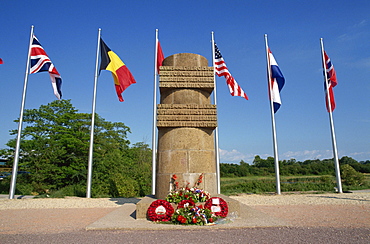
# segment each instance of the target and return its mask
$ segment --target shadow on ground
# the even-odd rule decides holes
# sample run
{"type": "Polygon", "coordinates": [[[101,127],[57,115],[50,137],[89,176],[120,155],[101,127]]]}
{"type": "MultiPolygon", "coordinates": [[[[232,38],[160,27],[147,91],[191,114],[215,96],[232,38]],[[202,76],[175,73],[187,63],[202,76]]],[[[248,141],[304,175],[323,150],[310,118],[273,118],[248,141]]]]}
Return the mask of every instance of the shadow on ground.
{"type": "Polygon", "coordinates": [[[118,205],[123,205],[129,203],[137,204],[141,199],[142,198],[110,198],[109,200],[114,202],[118,205]]]}

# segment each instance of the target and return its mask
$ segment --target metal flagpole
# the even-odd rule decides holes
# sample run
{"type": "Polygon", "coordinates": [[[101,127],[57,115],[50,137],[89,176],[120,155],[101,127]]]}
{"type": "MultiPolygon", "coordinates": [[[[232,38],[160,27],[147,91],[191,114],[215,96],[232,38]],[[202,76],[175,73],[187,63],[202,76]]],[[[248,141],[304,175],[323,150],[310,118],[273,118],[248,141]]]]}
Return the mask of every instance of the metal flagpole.
{"type": "Polygon", "coordinates": [[[158,74],[157,67],[158,47],[158,29],[156,29],[156,39],[155,46],[154,75],[154,84],[153,105],[153,113],[152,134],[152,195],[155,195],[156,173],[156,153],[157,155],[156,135],[157,127],[156,129],[157,117],[157,85],[158,79],[157,81],[158,74]]]}
{"type": "Polygon", "coordinates": [[[17,137],[15,154],[13,166],[12,175],[9,194],[9,199],[13,199],[14,198],[18,168],[19,156],[20,147],[21,135],[23,120],[23,116],[25,103],[27,86],[28,81],[29,69],[30,59],[31,47],[33,39],[33,34],[34,26],[31,26],[31,30],[29,43],[29,47],[26,65],[26,69],[24,81],[24,85],[23,89],[21,106],[18,127],[18,132],[17,137]]]}
{"type": "MultiPolygon", "coordinates": [[[[218,125],[215,129],[215,139],[216,167],[217,186],[217,194],[219,194],[221,193],[220,188],[220,168],[219,149],[219,144],[218,125]]],[[[212,30],[211,34],[212,38],[212,56],[214,71],[214,94],[213,92],[214,98],[214,106],[215,104],[217,109],[217,98],[216,85],[215,66],[215,57],[214,38],[214,33],[212,30]]]]}
{"type": "Polygon", "coordinates": [[[266,54],[267,66],[267,70],[268,78],[267,76],[268,82],[268,88],[270,100],[270,105],[272,124],[273,143],[274,151],[274,162],[275,168],[276,188],[276,192],[277,194],[281,194],[280,183],[279,166],[278,151],[276,133],[275,119],[273,105],[272,93],[271,88],[272,90],[271,81],[271,68],[269,54],[268,42],[267,38],[267,34],[265,34],[265,40],[266,54]]]}
{"type": "Polygon", "coordinates": [[[89,149],[88,168],[87,185],[86,198],[91,198],[91,190],[92,176],[93,156],[93,152],[94,132],[95,119],[96,99],[97,88],[98,72],[99,55],[100,47],[100,42],[101,30],[99,27],[98,32],[98,39],[96,57],[96,64],[94,82],[93,98],[92,107],[92,115],[90,133],[90,145],[89,149]]]}
{"type": "Polygon", "coordinates": [[[330,98],[329,87],[326,69],[326,64],[325,60],[324,51],[323,38],[320,38],[321,50],[322,60],[324,75],[326,89],[325,91],[325,95],[327,100],[329,113],[330,124],[332,140],[332,144],[334,157],[335,170],[337,186],[338,193],[343,193],[342,188],[340,172],[340,168],[339,163],[337,150],[336,139],[333,120],[331,104],[330,98]]]}

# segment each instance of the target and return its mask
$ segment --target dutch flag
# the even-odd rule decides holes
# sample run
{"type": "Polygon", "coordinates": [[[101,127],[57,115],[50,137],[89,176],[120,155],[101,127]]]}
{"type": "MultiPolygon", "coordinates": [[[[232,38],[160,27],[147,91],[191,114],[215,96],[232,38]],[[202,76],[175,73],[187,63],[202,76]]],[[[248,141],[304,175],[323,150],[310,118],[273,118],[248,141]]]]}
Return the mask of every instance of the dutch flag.
{"type": "Polygon", "coordinates": [[[282,104],[280,96],[280,92],[283,87],[285,83],[285,79],[273,55],[270,49],[269,50],[269,59],[271,71],[271,75],[270,80],[271,78],[270,86],[271,84],[270,93],[270,98],[273,102],[274,112],[275,114],[282,104]]]}

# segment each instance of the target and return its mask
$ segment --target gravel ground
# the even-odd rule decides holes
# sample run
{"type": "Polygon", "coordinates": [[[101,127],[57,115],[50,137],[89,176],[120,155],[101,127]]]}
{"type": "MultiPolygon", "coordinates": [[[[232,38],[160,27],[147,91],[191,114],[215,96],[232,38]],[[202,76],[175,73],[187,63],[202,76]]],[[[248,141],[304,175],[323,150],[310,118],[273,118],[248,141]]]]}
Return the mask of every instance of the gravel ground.
{"type": "Polygon", "coordinates": [[[370,192],[357,192],[355,193],[333,194],[291,194],[273,195],[243,194],[232,197],[251,208],[273,217],[286,221],[291,226],[283,227],[264,227],[216,230],[190,230],[146,231],[135,230],[131,231],[85,231],[87,226],[114,211],[125,203],[137,203],[140,198],[106,198],[92,199],[72,197],[61,199],[33,199],[29,198],[15,199],[0,198],[0,243],[138,243],[172,243],[187,239],[187,243],[195,243],[204,242],[204,237],[207,237],[207,243],[302,243],[370,243],[370,192]]]}
{"type": "Polygon", "coordinates": [[[140,201],[140,198],[89,198],[69,197],[64,198],[36,198],[14,199],[4,199],[4,198],[0,200],[0,210],[11,209],[45,209],[68,208],[116,208],[121,206],[126,203],[136,203],[140,201]]]}
{"type": "Polygon", "coordinates": [[[239,201],[244,204],[249,205],[308,205],[320,205],[324,204],[337,205],[350,204],[357,205],[370,204],[370,192],[364,191],[358,191],[360,192],[337,194],[339,193],[315,194],[308,194],[288,193],[284,193],[280,195],[273,194],[275,195],[242,194],[235,196],[230,197],[239,201]]]}
{"type": "Polygon", "coordinates": [[[313,228],[318,227],[347,228],[365,228],[369,229],[370,225],[370,191],[359,191],[354,193],[332,194],[290,194],[286,193],[279,195],[251,195],[243,194],[230,197],[257,210],[276,218],[284,220],[293,226],[302,227],[309,227],[313,228]]]}
{"type": "MultiPolygon", "coordinates": [[[[272,195],[244,194],[230,197],[237,200],[251,208],[275,218],[283,220],[293,226],[307,228],[361,228],[369,232],[370,228],[370,192],[358,192],[354,193],[332,194],[292,194],[284,193],[281,195],[272,195]]],[[[59,233],[71,231],[84,231],[85,227],[103,217],[116,209],[126,203],[136,203],[141,200],[138,198],[88,198],[68,197],[61,199],[34,199],[30,198],[20,199],[11,199],[0,198],[0,234],[55,233],[59,233]]]]}
{"type": "MultiPolygon", "coordinates": [[[[252,194],[242,194],[230,197],[249,206],[259,206],[264,205],[268,206],[275,205],[353,205],[370,205],[370,192],[360,192],[337,194],[338,193],[316,194],[310,194],[284,193],[280,195],[272,194],[268,195],[252,194]]],[[[11,209],[39,209],[72,208],[115,208],[121,206],[125,203],[136,203],[140,201],[140,198],[89,198],[67,197],[65,198],[36,198],[14,199],[8,199],[2,198],[0,201],[0,210],[11,209]]]]}

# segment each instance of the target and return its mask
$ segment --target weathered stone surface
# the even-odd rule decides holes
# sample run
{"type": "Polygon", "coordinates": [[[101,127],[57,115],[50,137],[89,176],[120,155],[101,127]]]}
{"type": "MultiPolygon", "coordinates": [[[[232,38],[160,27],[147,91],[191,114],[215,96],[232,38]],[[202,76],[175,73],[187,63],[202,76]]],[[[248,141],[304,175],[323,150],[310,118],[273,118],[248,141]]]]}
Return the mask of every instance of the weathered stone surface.
{"type": "Polygon", "coordinates": [[[160,100],[161,104],[196,104],[200,105],[205,104],[210,104],[211,100],[210,99],[210,92],[203,90],[193,88],[189,89],[189,87],[178,87],[178,90],[173,87],[170,89],[164,89],[166,90],[161,89],[161,98],[160,100]]]}
{"type": "MultiPolygon", "coordinates": [[[[160,66],[160,71],[177,71],[175,70],[184,71],[212,71],[215,69],[211,66],[212,67],[204,66],[160,66]]],[[[186,53],[182,53],[184,54],[175,54],[178,55],[186,55],[186,53]]],[[[168,65],[167,63],[163,65],[168,65]]],[[[168,58],[170,58],[169,56],[168,58]]]]}
{"type": "Polygon", "coordinates": [[[163,66],[178,66],[179,70],[184,70],[179,67],[197,67],[206,66],[208,69],[208,62],[206,58],[202,56],[197,54],[187,53],[180,53],[168,57],[162,62],[163,66]]]}
{"type": "Polygon", "coordinates": [[[163,61],[163,65],[160,69],[160,88],[161,98],[157,108],[158,145],[157,149],[156,186],[156,198],[164,199],[172,188],[171,179],[174,173],[178,176],[179,187],[185,187],[188,183],[190,187],[196,183],[200,175],[203,174],[203,181],[199,187],[213,194],[217,194],[217,185],[215,151],[214,138],[213,130],[217,127],[217,112],[216,105],[211,104],[210,96],[214,88],[214,82],[213,67],[208,67],[207,59],[197,54],[181,53],[168,57],[163,61]]]}
{"type": "Polygon", "coordinates": [[[188,71],[190,70],[182,71],[177,70],[175,71],[171,71],[163,70],[160,72],[161,78],[160,76],[160,81],[163,81],[164,78],[170,79],[176,77],[180,77],[184,79],[192,81],[194,78],[195,77],[209,77],[208,81],[209,80],[213,81],[213,76],[214,78],[213,71],[214,70],[204,71],[188,71]]]}
{"type": "Polygon", "coordinates": [[[168,150],[214,150],[214,146],[213,137],[214,139],[213,129],[193,128],[160,128],[158,135],[158,149],[165,151],[168,150]]]}

